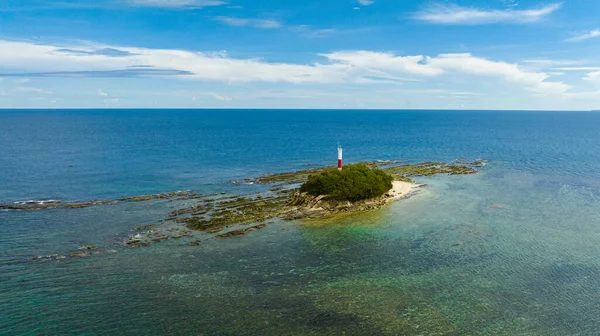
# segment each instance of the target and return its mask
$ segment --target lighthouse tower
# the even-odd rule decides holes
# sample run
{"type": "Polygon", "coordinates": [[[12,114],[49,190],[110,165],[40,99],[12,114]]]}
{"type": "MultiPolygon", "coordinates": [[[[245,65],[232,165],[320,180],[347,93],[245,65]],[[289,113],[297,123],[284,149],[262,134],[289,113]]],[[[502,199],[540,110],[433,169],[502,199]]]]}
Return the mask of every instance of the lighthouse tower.
{"type": "Polygon", "coordinates": [[[338,170],[342,170],[342,159],[343,149],[338,143],[338,170]]]}

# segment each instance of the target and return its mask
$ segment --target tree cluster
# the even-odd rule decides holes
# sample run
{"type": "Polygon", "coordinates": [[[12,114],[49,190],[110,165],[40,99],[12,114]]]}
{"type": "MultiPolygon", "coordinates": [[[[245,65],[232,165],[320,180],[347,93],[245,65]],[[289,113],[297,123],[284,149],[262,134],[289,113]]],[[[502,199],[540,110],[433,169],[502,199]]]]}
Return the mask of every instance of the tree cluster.
{"type": "Polygon", "coordinates": [[[393,177],[381,170],[377,169],[372,169],[363,164],[346,165],[341,171],[335,168],[327,169],[321,173],[309,176],[308,181],[302,185],[300,191],[314,196],[323,195],[327,195],[327,199],[342,201],[349,201],[354,202],[381,196],[392,188],[393,177]]]}

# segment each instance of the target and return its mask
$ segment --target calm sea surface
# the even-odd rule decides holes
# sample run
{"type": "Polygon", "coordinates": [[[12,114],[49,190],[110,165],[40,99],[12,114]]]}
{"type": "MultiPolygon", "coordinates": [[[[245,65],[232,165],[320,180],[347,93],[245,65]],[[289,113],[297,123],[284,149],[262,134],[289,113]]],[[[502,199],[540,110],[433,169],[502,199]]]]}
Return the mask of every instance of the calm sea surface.
{"type": "Polygon", "coordinates": [[[187,246],[185,240],[169,241],[135,249],[120,246],[133,227],[155,223],[176,207],[177,202],[153,201],[84,208],[35,211],[0,211],[0,335],[444,335],[599,335],[600,325],[600,113],[562,112],[401,111],[181,110],[0,110],[0,203],[34,200],[86,201],[182,190],[243,194],[256,191],[257,186],[235,186],[231,180],[336,163],[338,141],[345,147],[345,161],[404,159],[414,162],[482,158],[491,161],[479,175],[420,178],[428,186],[418,195],[374,212],[335,219],[309,222],[277,222],[247,236],[210,240],[199,246],[187,246]],[[90,257],[48,261],[28,261],[34,256],[69,253],[83,245],[97,245],[102,253],[90,257]]]}

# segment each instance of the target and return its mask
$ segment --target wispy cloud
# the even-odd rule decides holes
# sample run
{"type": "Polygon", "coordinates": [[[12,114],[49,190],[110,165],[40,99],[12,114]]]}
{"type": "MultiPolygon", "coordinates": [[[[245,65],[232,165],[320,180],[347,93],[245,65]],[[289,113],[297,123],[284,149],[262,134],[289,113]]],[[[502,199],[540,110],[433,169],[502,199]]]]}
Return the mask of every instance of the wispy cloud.
{"type": "Polygon", "coordinates": [[[433,66],[449,70],[473,75],[490,76],[504,78],[507,82],[519,83],[525,86],[532,92],[547,94],[561,94],[570,89],[570,86],[562,82],[554,81],[556,82],[545,81],[551,76],[543,72],[533,72],[524,70],[517,64],[497,61],[493,61],[482,58],[475,57],[470,54],[443,54],[433,58],[428,58],[427,63],[433,66]]]}
{"type": "Polygon", "coordinates": [[[580,42],[594,38],[599,37],[600,37],[600,29],[596,29],[591,31],[584,34],[578,35],[571,38],[564,40],[567,42],[575,43],[576,42],[580,42]]]}
{"type": "Polygon", "coordinates": [[[240,27],[245,26],[264,29],[271,29],[280,28],[284,25],[280,22],[275,20],[271,20],[248,18],[240,18],[223,16],[219,16],[214,18],[215,20],[219,21],[224,24],[232,26],[236,26],[240,27]]]}
{"type": "Polygon", "coordinates": [[[294,31],[307,38],[328,38],[340,32],[334,28],[314,28],[310,26],[306,25],[301,25],[297,26],[290,27],[290,30],[294,31]]]}
{"type": "Polygon", "coordinates": [[[186,9],[199,8],[213,6],[219,6],[227,4],[227,2],[219,0],[126,0],[130,5],[142,7],[174,8],[181,8],[186,9]]]}
{"type": "Polygon", "coordinates": [[[589,73],[583,78],[584,80],[593,82],[597,84],[600,84],[600,71],[594,71],[596,72],[591,72],[589,73]]]}
{"type": "Polygon", "coordinates": [[[537,9],[519,10],[514,9],[494,10],[487,10],[476,8],[464,7],[456,5],[434,4],[423,10],[414,14],[413,17],[418,20],[430,23],[439,24],[455,24],[470,25],[500,23],[533,23],[541,20],[561,7],[563,3],[555,3],[537,9]]]}
{"type": "Polygon", "coordinates": [[[357,0],[358,4],[362,6],[367,6],[371,5],[375,3],[375,1],[371,0],[357,0]]]}
{"type": "Polygon", "coordinates": [[[183,76],[192,75],[192,73],[183,70],[169,69],[162,69],[131,66],[116,70],[87,70],[79,71],[75,70],[59,71],[37,72],[19,72],[3,73],[2,76],[9,77],[52,77],[56,78],[60,77],[75,78],[127,78],[148,77],[171,76],[183,76]]]}
{"type": "Polygon", "coordinates": [[[587,63],[583,60],[561,60],[541,59],[530,59],[521,61],[523,63],[534,65],[534,66],[547,67],[563,66],[576,65],[584,64],[587,63]]]}
{"type": "Polygon", "coordinates": [[[105,56],[118,57],[131,56],[130,53],[119,50],[112,48],[104,48],[92,51],[89,51],[73,49],[64,48],[56,50],[57,53],[63,53],[68,55],[83,56],[87,56],[100,55],[105,56]]]}
{"type": "Polygon", "coordinates": [[[586,66],[582,67],[561,67],[553,68],[553,70],[562,71],[600,71],[600,67],[594,66],[586,66]]]}
{"type": "Polygon", "coordinates": [[[25,86],[22,86],[15,88],[14,92],[29,94],[43,94],[45,95],[52,94],[52,91],[47,90],[39,88],[25,86]]]}
{"type": "MultiPolygon", "coordinates": [[[[322,61],[310,64],[271,62],[259,59],[247,59],[231,58],[223,54],[205,53],[171,49],[153,49],[130,47],[111,47],[131,56],[115,57],[103,55],[87,56],[99,48],[94,48],[89,45],[69,48],[86,51],[81,55],[67,55],[55,52],[65,48],[22,42],[0,41],[0,62],[4,69],[30,69],[31,73],[20,73],[21,77],[32,77],[35,73],[47,76],[94,76],[119,77],[142,73],[158,71],[170,72],[176,78],[192,80],[234,82],[290,83],[298,84],[307,83],[320,83],[388,84],[409,80],[413,77],[420,79],[435,78],[443,76],[485,76],[520,85],[531,91],[546,94],[562,94],[571,87],[559,81],[547,81],[552,76],[546,72],[527,71],[517,64],[491,60],[467,54],[443,54],[435,56],[414,55],[410,56],[401,56],[391,53],[359,50],[353,51],[342,51],[320,54],[322,61]]],[[[11,74],[0,74],[0,76],[11,76],[11,74]]]]}

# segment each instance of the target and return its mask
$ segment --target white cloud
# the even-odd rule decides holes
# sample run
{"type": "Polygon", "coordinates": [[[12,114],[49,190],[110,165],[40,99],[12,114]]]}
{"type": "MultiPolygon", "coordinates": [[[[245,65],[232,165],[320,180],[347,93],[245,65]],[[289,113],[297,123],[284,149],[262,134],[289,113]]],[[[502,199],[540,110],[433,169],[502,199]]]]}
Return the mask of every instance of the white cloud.
{"type": "Polygon", "coordinates": [[[199,8],[213,6],[220,6],[226,4],[226,1],[214,0],[128,0],[129,4],[134,6],[145,7],[172,8],[199,8]]]}
{"type": "Polygon", "coordinates": [[[591,31],[565,40],[566,42],[570,42],[574,43],[575,42],[579,42],[598,37],[600,37],[600,30],[596,29],[591,31]]]}
{"type": "Polygon", "coordinates": [[[521,10],[510,9],[502,10],[486,10],[455,5],[436,4],[414,14],[414,18],[418,20],[436,24],[464,24],[469,25],[499,23],[529,23],[538,22],[561,7],[563,3],[555,3],[537,9],[521,10]]]}
{"type": "Polygon", "coordinates": [[[301,25],[290,27],[289,29],[298,33],[307,38],[328,38],[340,32],[336,29],[332,28],[314,28],[310,26],[306,25],[301,25]]]}
{"type": "Polygon", "coordinates": [[[586,92],[576,92],[566,93],[562,96],[568,99],[595,99],[594,106],[597,106],[597,99],[600,98],[600,91],[588,91],[586,92]]]}
{"type": "Polygon", "coordinates": [[[230,101],[233,99],[230,97],[226,96],[215,93],[213,93],[209,94],[217,100],[222,101],[230,101]]]}
{"type": "Polygon", "coordinates": [[[362,6],[367,6],[371,5],[375,3],[375,1],[371,0],[357,0],[358,4],[360,4],[362,6]]]}
{"type": "Polygon", "coordinates": [[[462,72],[467,74],[493,76],[500,77],[510,82],[520,83],[525,85],[531,90],[539,93],[556,94],[560,94],[565,92],[571,87],[561,82],[548,82],[544,81],[551,76],[542,72],[528,72],[523,70],[516,64],[486,60],[488,59],[474,57],[470,54],[442,54],[435,58],[427,57],[427,64],[444,69],[462,72]]]}
{"type": "Polygon", "coordinates": [[[600,84],[600,71],[594,71],[596,72],[591,72],[586,75],[583,79],[587,81],[590,81],[595,83],[600,84]]]}
{"type": "Polygon", "coordinates": [[[600,71],[600,67],[590,66],[586,67],[561,67],[553,68],[553,70],[562,71],[600,71]]]}
{"type": "Polygon", "coordinates": [[[279,21],[273,20],[256,19],[246,18],[237,18],[231,17],[220,16],[214,18],[224,24],[232,26],[239,26],[237,27],[245,26],[266,29],[270,29],[281,28],[283,25],[279,21]]]}
{"type": "Polygon", "coordinates": [[[43,94],[45,95],[52,94],[52,91],[47,90],[33,87],[20,86],[20,87],[15,88],[14,92],[29,94],[43,94]]]}
{"type": "Polygon", "coordinates": [[[346,52],[335,52],[321,55],[326,57],[336,65],[346,67],[349,72],[362,72],[366,71],[371,75],[381,75],[388,78],[390,73],[403,73],[430,76],[443,74],[444,70],[424,63],[425,57],[421,55],[415,56],[397,56],[390,53],[386,53],[366,51],[348,51],[346,52]]]}
{"type": "Polygon", "coordinates": [[[294,84],[311,83],[321,84],[338,83],[369,84],[373,83],[386,84],[442,77],[463,76],[485,76],[502,79],[510,83],[516,83],[531,91],[548,94],[560,94],[571,88],[560,81],[547,81],[551,74],[524,70],[517,64],[495,61],[466,54],[445,54],[434,56],[415,55],[411,56],[399,56],[392,53],[368,51],[340,51],[320,55],[324,61],[310,64],[283,63],[269,62],[259,59],[239,59],[227,57],[226,54],[216,54],[166,49],[151,49],[131,47],[110,47],[124,52],[125,56],[116,57],[92,52],[99,48],[106,48],[106,46],[76,46],[76,48],[91,52],[81,54],[57,53],[63,46],[40,45],[31,43],[4,41],[0,40],[0,64],[8,70],[28,69],[27,77],[40,73],[46,76],[74,73],[78,76],[86,76],[88,72],[97,72],[110,76],[117,76],[131,69],[149,69],[171,71],[171,77],[190,80],[219,81],[228,83],[239,82],[292,83],[294,84]]]}
{"type": "Polygon", "coordinates": [[[530,64],[537,67],[551,67],[561,66],[578,65],[587,63],[583,60],[560,60],[540,59],[532,59],[528,60],[524,60],[520,62],[523,63],[530,64]]]}

